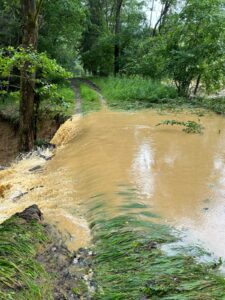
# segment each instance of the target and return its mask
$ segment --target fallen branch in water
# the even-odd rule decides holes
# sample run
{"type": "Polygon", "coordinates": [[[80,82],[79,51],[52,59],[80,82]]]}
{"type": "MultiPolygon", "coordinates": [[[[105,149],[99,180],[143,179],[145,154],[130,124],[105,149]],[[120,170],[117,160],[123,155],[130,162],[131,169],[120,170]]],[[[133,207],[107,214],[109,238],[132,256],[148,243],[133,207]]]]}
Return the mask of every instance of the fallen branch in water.
{"type": "Polygon", "coordinates": [[[184,126],[183,131],[187,133],[191,133],[200,134],[203,132],[204,128],[202,125],[194,121],[185,121],[187,122],[172,120],[164,120],[157,124],[156,126],[165,125],[171,125],[171,126],[175,125],[184,126]]]}

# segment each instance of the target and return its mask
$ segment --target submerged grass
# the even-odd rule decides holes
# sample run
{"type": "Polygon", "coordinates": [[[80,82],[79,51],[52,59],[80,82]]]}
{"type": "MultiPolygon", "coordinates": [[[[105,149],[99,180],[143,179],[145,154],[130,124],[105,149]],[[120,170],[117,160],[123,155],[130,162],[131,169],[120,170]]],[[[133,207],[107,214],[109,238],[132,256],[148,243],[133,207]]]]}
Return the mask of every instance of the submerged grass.
{"type": "Polygon", "coordinates": [[[14,216],[0,225],[0,299],[22,299],[52,299],[51,294],[51,286],[49,277],[41,265],[36,259],[38,249],[47,243],[47,239],[44,227],[34,220],[27,222],[24,219],[14,216]]]}
{"type": "Polygon", "coordinates": [[[96,91],[84,84],[81,84],[80,86],[80,90],[82,101],[82,109],[83,113],[87,113],[93,111],[98,111],[100,108],[101,107],[99,97],[96,91]]]}
{"type": "Polygon", "coordinates": [[[216,274],[215,262],[205,264],[199,263],[195,257],[186,252],[177,252],[173,255],[168,254],[162,250],[162,246],[175,242],[179,240],[169,227],[155,222],[159,216],[145,210],[146,206],[135,202],[128,204],[128,195],[124,194],[126,199],[123,208],[127,208],[126,212],[122,215],[111,218],[106,214],[100,218],[99,217],[104,206],[104,200],[101,202],[100,198],[104,199],[104,196],[97,197],[98,201],[98,205],[93,204],[90,212],[91,220],[95,215],[95,222],[92,222],[92,230],[96,255],[94,259],[95,279],[98,286],[94,299],[108,299],[135,300],[139,299],[168,300],[202,300],[225,299],[225,279],[216,274]],[[130,214],[128,211],[136,209],[136,214],[130,214]]]}

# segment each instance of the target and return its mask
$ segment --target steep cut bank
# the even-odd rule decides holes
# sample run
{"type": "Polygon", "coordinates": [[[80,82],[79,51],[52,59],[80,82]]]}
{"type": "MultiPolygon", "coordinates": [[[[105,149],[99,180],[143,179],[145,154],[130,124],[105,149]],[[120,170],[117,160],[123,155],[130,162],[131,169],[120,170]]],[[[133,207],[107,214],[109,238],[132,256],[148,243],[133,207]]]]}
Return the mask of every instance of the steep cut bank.
{"type": "Polygon", "coordinates": [[[0,165],[6,165],[16,157],[18,153],[18,137],[17,130],[10,124],[6,121],[4,121],[0,119],[0,165]]]}
{"type": "MultiPolygon", "coordinates": [[[[19,153],[18,150],[18,141],[19,139],[18,124],[12,124],[10,121],[4,120],[0,118],[0,166],[8,166],[14,160],[15,160],[19,153]]],[[[47,144],[53,137],[57,131],[64,120],[51,120],[43,119],[39,124],[38,136],[37,141],[37,145],[47,144]]]]}

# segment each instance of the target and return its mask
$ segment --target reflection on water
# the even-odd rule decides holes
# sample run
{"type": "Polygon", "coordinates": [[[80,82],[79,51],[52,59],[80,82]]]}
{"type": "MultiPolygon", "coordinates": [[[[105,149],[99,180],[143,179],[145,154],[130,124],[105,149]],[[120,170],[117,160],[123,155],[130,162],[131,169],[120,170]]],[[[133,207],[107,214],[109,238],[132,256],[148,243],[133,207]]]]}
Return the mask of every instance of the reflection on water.
{"type": "Polygon", "coordinates": [[[141,139],[139,146],[138,144],[138,149],[135,155],[132,166],[132,177],[134,178],[134,182],[137,187],[137,188],[141,194],[148,197],[152,197],[153,196],[154,188],[154,175],[153,171],[154,157],[152,147],[150,141],[146,140],[142,141],[141,139]]]}
{"type": "MultiPolygon", "coordinates": [[[[42,174],[34,175],[27,174],[27,166],[19,164],[13,168],[13,174],[5,176],[1,181],[18,184],[18,179],[14,178],[20,174],[20,184],[25,190],[33,186],[43,185],[43,189],[37,189],[26,195],[16,203],[12,203],[7,197],[2,200],[1,215],[8,214],[21,208],[30,201],[39,204],[43,210],[47,212],[48,218],[53,222],[61,224],[62,230],[73,227],[65,223],[71,216],[86,215],[86,207],[90,202],[90,197],[97,206],[98,201],[93,195],[105,194],[105,209],[101,213],[117,214],[124,204],[124,197],[121,197],[121,191],[118,187],[122,184],[133,187],[136,191],[137,203],[149,207],[162,216],[164,221],[180,228],[187,228],[191,237],[202,240],[216,255],[225,257],[225,204],[224,200],[225,194],[225,119],[219,116],[211,115],[200,117],[186,113],[175,115],[160,115],[155,112],[145,111],[134,113],[128,113],[103,111],[75,119],[65,125],[59,136],[54,137],[59,145],[61,138],[65,143],[64,134],[68,142],[71,131],[73,139],[70,143],[58,149],[55,157],[47,166],[42,174]],[[199,121],[205,128],[203,135],[185,134],[180,127],[172,126],[156,127],[155,125],[165,119],[188,120],[199,121]]],[[[77,230],[74,234],[70,228],[70,236],[77,236],[77,230]]],[[[71,222],[80,223],[75,220],[71,222]]]]}

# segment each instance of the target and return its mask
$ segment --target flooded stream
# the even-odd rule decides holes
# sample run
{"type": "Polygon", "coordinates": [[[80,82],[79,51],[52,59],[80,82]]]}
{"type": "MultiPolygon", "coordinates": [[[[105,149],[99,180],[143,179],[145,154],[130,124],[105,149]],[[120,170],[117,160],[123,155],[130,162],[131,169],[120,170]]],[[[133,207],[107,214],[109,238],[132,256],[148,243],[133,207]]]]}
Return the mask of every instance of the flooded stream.
{"type": "Polygon", "coordinates": [[[123,196],[128,192],[134,191],[136,203],[146,211],[153,212],[161,217],[159,222],[171,225],[186,232],[190,240],[194,242],[200,241],[208,249],[217,256],[225,258],[225,200],[225,118],[211,114],[200,117],[192,113],[166,114],[161,114],[151,111],[143,111],[134,113],[103,111],[75,118],[71,121],[67,121],[52,141],[58,144],[64,144],[59,147],[54,158],[46,165],[42,159],[35,156],[18,164],[13,165],[11,169],[0,173],[1,183],[13,185],[2,199],[0,212],[2,220],[17,211],[23,209],[29,204],[37,203],[51,222],[59,226],[61,230],[68,233],[68,244],[71,250],[88,244],[90,240],[89,232],[86,220],[88,216],[90,207],[95,204],[98,197],[104,199],[104,208],[101,212],[103,219],[105,215],[117,216],[121,214],[121,207],[127,204],[128,198],[123,196]],[[174,119],[183,121],[190,120],[199,122],[205,127],[203,135],[184,133],[179,126],[154,126],[164,119],[174,119]],[[18,200],[13,201],[12,195],[17,190],[30,191],[18,200]],[[32,173],[28,170],[37,165],[41,165],[41,171],[32,173]]]}

